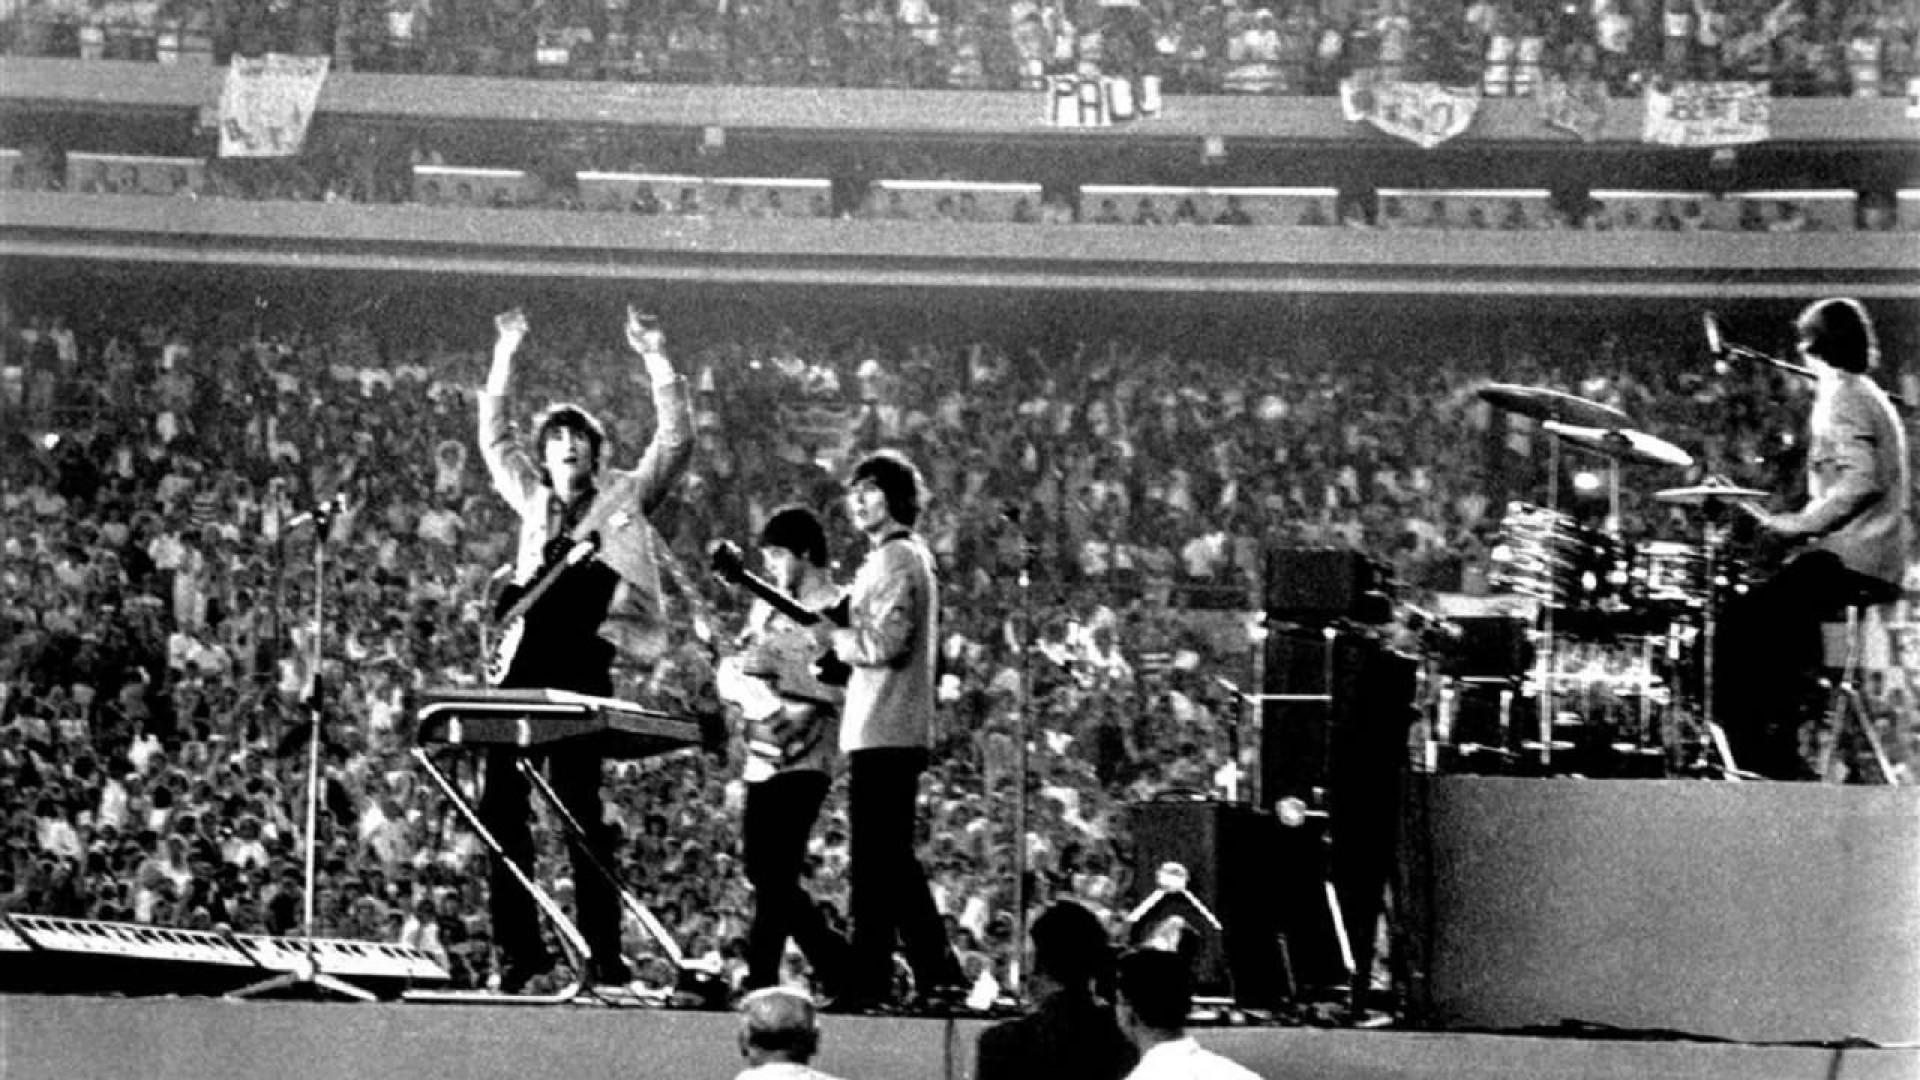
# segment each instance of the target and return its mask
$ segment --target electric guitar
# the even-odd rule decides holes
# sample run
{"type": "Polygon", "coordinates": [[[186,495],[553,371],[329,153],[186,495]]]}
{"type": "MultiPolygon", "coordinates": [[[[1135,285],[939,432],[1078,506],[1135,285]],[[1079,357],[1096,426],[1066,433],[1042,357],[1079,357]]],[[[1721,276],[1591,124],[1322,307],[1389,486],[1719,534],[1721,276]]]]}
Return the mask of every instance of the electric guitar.
{"type": "Polygon", "coordinates": [[[527,585],[508,585],[495,605],[495,621],[498,628],[498,639],[488,659],[485,675],[489,685],[499,686],[510,672],[524,636],[526,616],[566,571],[591,557],[599,547],[599,533],[593,533],[575,542],[556,558],[550,559],[527,585]]]}
{"type": "MultiPolygon", "coordinates": [[[[762,717],[748,722],[746,736],[747,752],[780,768],[791,764],[810,753],[827,735],[852,669],[828,649],[822,651],[797,635],[785,643],[767,642],[757,648],[751,666],[738,656],[723,667],[721,693],[750,713],[762,717]],[[766,695],[777,690],[777,704],[766,695]]],[[[742,587],[800,626],[813,626],[828,618],[747,569],[739,549],[729,541],[719,541],[709,550],[712,571],[726,583],[742,587]]]]}
{"type": "MultiPolygon", "coordinates": [[[[747,569],[739,548],[731,542],[723,540],[715,543],[710,551],[712,570],[725,582],[742,587],[799,625],[811,627],[832,617],[831,611],[817,611],[807,607],[784,591],[747,569]]],[[[838,688],[846,686],[851,674],[851,666],[842,661],[828,647],[814,661],[815,675],[823,685],[838,688]]],[[[844,609],[844,599],[836,608],[844,609]]]]}

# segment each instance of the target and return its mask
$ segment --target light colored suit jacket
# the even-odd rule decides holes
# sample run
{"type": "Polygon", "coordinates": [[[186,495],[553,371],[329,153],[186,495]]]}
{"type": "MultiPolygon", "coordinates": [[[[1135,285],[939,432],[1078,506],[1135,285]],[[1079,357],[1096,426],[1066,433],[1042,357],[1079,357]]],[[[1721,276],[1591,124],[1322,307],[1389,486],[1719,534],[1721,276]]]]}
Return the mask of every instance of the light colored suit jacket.
{"type": "Polygon", "coordinates": [[[902,529],[870,551],[856,575],[849,594],[849,625],[832,632],[831,644],[838,657],[852,667],[842,715],[839,746],[843,752],[886,747],[929,748],[935,704],[936,649],[938,640],[939,595],[933,557],[920,536],[902,529]]]}
{"type": "Polygon", "coordinates": [[[1807,472],[1808,502],[1797,512],[1784,516],[1780,524],[1791,531],[1811,534],[1810,548],[1834,552],[1849,569],[1893,584],[1902,581],[1911,552],[1910,482],[1906,433],[1886,393],[1868,375],[1830,371],[1820,374],[1810,415],[1807,472]]]}
{"type": "MultiPolygon", "coordinates": [[[[601,538],[595,557],[615,571],[622,580],[600,634],[627,655],[644,655],[650,650],[645,643],[658,635],[661,605],[655,534],[647,516],[661,503],[688,466],[693,448],[691,408],[684,378],[652,385],[657,426],[638,464],[632,470],[601,469],[594,501],[571,534],[578,539],[597,532],[601,538]]],[[[507,418],[503,395],[478,394],[480,440],[483,458],[495,488],[520,516],[519,543],[514,582],[526,585],[541,567],[555,497],[530,453],[515,436],[507,418]]]]}

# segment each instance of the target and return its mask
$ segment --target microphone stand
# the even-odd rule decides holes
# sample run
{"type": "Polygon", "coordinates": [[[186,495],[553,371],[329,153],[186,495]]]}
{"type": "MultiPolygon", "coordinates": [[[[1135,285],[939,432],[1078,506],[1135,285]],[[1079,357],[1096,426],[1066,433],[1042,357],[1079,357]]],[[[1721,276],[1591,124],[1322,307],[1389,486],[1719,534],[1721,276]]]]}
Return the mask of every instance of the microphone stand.
{"type": "Polygon", "coordinates": [[[324,592],[327,535],[337,504],[332,499],[316,503],[307,516],[313,524],[313,615],[314,631],[308,648],[309,686],[307,701],[308,725],[306,809],[304,856],[304,898],[301,936],[307,947],[296,969],[229,993],[226,997],[240,999],[295,989],[310,993],[324,991],[360,1001],[376,1001],[375,994],[321,971],[313,944],[315,925],[315,900],[317,869],[317,821],[320,780],[319,764],[323,724],[321,667],[324,649],[324,592]]]}
{"type": "Polygon", "coordinates": [[[1020,542],[1021,566],[1017,581],[1020,592],[1021,629],[1016,762],[1016,796],[1014,810],[1014,906],[1013,953],[1008,967],[1010,993],[1018,1000],[1024,982],[1022,964],[1028,929],[1027,873],[1028,869],[1027,830],[1032,699],[1031,655],[1033,647],[1033,624],[1031,580],[1034,552],[1017,513],[1004,515],[1016,531],[1020,542]]]}

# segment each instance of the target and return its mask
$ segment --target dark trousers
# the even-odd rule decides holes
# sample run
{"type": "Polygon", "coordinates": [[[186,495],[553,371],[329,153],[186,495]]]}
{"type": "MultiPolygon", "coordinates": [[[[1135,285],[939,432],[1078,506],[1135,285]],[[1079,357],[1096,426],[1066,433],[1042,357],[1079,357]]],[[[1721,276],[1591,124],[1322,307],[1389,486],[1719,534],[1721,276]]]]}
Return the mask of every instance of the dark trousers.
{"type": "MultiPolygon", "coordinates": [[[[623,959],[620,944],[621,911],[615,885],[593,865],[595,860],[614,870],[614,829],[605,823],[600,793],[604,758],[596,753],[565,749],[529,756],[506,747],[492,747],[486,752],[479,817],[515,865],[531,878],[535,851],[530,819],[531,785],[515,766],[524,755],[538,768],[544,756],[547,779],[559,801],[587,835],[584,846],[570,828],[565,830],[575,892],[575,919],[595,966],[616,969],[623,959]]],[[[509,687],[546,687],[605,697],[611,695],[611,648],[598,639],[564,639],[548,631],[538,635],[530,625],[527,642],[502,684],[509,687]]],[[[489,871],[489,903],[492,934],[506,966],[541,968],[547,955],[535,903],[500,860],[493,859],[489,871]]]]}
{"type": "MultiPolygon", "coordinates": [[[[576,921],[596,966],[612,967],[621,961],[619,903],[615,887],[593,864],[613,867],[613,829],[604,822],[600,793],[603,759],[596,753],[563,750],[544,755],[548,781],[561,804],[588,835],[584,846],[570,829],[566,833],[576,901],[576,921]]],[[[509,748],[493,747],[487,751],[479,816],[512,862],[531,878],[535,851],[530,819],[531,785],[515,766],[521,754],[509,748]]],[[[490,918],[495,941],[507,966],[543,968],[546,952],[535,902],[502,861],[494,859],[489,872],[490,918]]],[[[530,758],[538,768],[538,756],[530,758]]]]}
{"type": "Polygon", "coordinates": [[[818,982],[836,993],[845,974],[847,942],[829,926],[817,904],[800,883],[810,835],[829,788],[828,774],[814,769],[780,773],[748,786],[742,826],[742,848],[746,875],[754,889],[754,909],[746,940],[746,989],[777,985],[786,941],[794,940],[809,963],[818,982]]]}
{"type": "Polygon", "coordinates": [[[912,748],[876,748],[849,752],[850,912],[853,924],[850,990],[856,996],[881,1000],[891,997],[894,947],[900,942],[919,990],[960,985],[963,979],[914,847],[918,780],[927,763],[926,751],[912,748]]]}
{"type": "Polygon", "coordinates": [[[1750,593],[1728,605],[1718,625],[1715,659],[1715,710],[1739,767],[1775,779],[1803,779],[1811,775],[1798,735],[1804,722],[1814,716],[1820,702],[1817,681],[1824,667],[1822,624],[1841,615],[1846,605],[1878,601],[1892,586],[1848,569],[1833,553],[1821,551],[1795,557],[1750,593]]]}

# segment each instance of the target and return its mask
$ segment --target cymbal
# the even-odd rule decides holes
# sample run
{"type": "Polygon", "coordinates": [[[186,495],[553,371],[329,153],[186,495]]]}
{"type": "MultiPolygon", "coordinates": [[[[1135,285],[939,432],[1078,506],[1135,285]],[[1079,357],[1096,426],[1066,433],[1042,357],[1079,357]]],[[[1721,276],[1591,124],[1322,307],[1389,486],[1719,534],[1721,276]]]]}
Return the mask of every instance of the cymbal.
{"type": "Polygon", "coordinates": [[[1510,384],[1492,383],[1481,387],[1478,392],[1480,397],[1496,407],[1544,421],[1552,421],[1579,426],[1609,429],[1622,429],[1632,427],[1632,421],[1624,412],[1612,406],[1551,389],[1510,384]]]}
{"type": "Polygon", "coordinates": [[[1654,493],[1655,501],[1696,506],[1717,501],[1735,502],[1767,498],[1769,493],[1762,490],[1739,487],[1723,480],[1712,479],[1698,485],[1665,489],[1654,493]]]}
{"type": "Polygon", "coordinates": [[[1609,429],[1547,421],[1542,427],[1569,442],[1615,457],[1650,464],[1684,468],[1692,465],[1693,457],[1676,445],[1651,434],[1629,429],[1609,429]]]}

